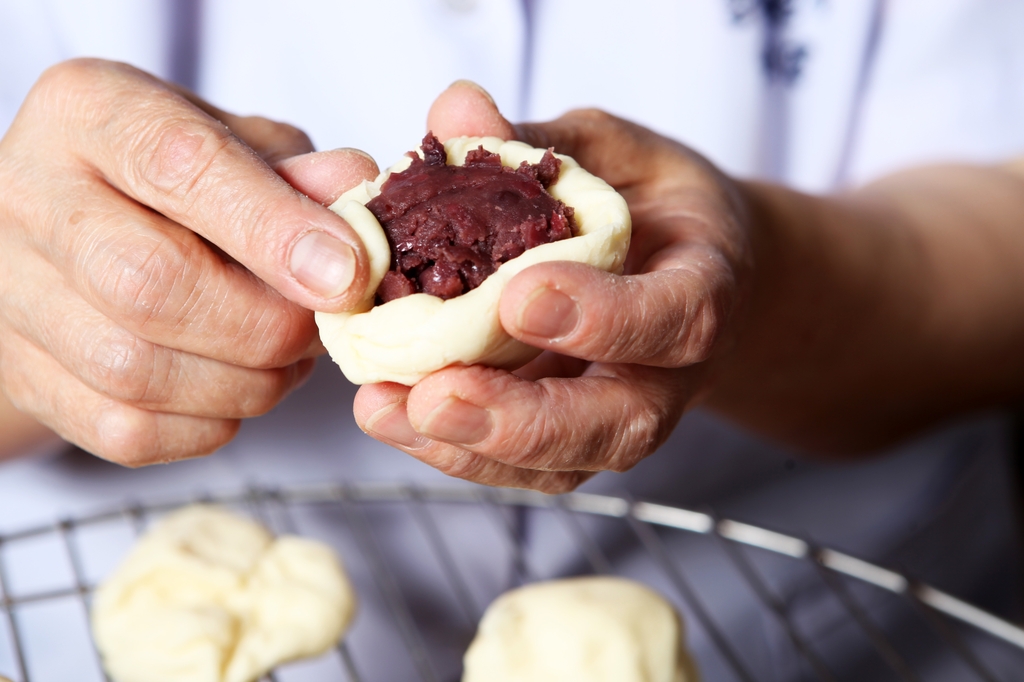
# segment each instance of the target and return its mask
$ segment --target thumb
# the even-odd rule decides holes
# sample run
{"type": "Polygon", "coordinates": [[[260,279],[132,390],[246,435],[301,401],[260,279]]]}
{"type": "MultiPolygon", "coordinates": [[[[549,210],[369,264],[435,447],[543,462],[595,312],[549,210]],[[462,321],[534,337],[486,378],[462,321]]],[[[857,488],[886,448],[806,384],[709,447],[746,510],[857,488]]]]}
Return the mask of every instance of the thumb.
{"type": "Polygon", "coordinates": [[[460,80],[455,82],[439,95],[430,108],[427,121],[428,129],[443,141],[460,136],[493,136],[506,140],[517,139],[516,131],[511,123],[501,115],[496,104],[489,94],[480,86],[468,80],[460,80]]]}

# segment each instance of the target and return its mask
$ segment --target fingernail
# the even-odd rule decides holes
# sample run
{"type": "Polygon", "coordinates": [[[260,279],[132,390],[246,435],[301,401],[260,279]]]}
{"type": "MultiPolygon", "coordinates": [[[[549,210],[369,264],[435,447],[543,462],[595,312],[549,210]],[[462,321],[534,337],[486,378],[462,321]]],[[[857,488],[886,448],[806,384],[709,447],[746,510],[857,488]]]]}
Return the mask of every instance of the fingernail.
{"type": "Polygon", "coordinates": [[[314,231],[303,236],[293,246],[290,258],[290,268],[293,275],[300,283],[315,293],[325,298],[333,298],[345,292],[351,284],[354,278],[356,259],[354,250],[342,241],[324,232],[314,231]]]}
{"type": "Polygon", "coordinates": [[[488,410],[454,397],[449,397],[428,415],[421,426],[421,432],[434,439],[456,444],[469,445],[481,442],[489,436],[493,428],[493,420],[488,410]]]}
{"type": "Polygon", "coordinates": [[[493,98],[488,91],[474,81],[464,79],[460,79],[453,82],[450,87],[460,86],[472,89],[484,95],[491,104],[497,106],[493,98]]]}
{"type": "Polygon", "coordinates": [[[579,319],[579,307],[572,298],[556,290],[541,288],[532,293],[520,309],[517,321],[519,329],[528,334],[543,338],[554,339],[566,336],[576,329],[579,319]]]}
{"type": "Polygon", "coordinates": [[[341,147],[334,150],[334,151],[339,152],[343,152],[349,154],[356,155],[364,158],[372,162],[376,165],[376,160],[368,153],[362,150],[357,148],[347,147],[341,147]]]}
{"type": "Polygon", "coordinates": [[[416,450],[425,447],[430,441],[413,428],[407,416],[407,405],[402,402],[387,406],[375,413],[367,420],[366,429],[372,436],[378,436],[383,440],[411,450],[416,450]]]}

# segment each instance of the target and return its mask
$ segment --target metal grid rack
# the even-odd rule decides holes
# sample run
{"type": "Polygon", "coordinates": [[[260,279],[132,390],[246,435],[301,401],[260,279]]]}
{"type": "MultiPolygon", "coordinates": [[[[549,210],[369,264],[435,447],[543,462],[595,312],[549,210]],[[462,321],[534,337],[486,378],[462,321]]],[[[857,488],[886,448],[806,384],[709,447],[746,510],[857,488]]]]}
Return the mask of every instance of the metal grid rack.
{"type": "Polygon", "coordinates": [[[100,535],[122,534],[125,548],[156,517],[187,502],[205,501],[243,509],[279,533],[321,534],[324,528],[339,529],[346,537],[336,542],[362,598],[380,606],[362,636],[358,626],[335,650],[310,666],[287,666],[267,677],[273,682],[310,679],[362,682],[397,679],[452,682],[459,679],[461,656],[487,601],[509,587],[565,573],[565,567],[544,566],[544,548],[532,550],[524,518],[537,515],[580,559],[576,573],[622,573],[622,556],[610,554],[597,538],[613,534],[616,546],[632,545],[641,576],[675,602],[688,622],[689,640],[700,639],[697,657],[706,682],[793,680],[981,680],[988,682],[1024,679],[1024,629],[906,576],[805,540],[705,513],[615,497],[578,493],[552,497],[526,491],[471,487],[427,488],[408,485],[346,483],[281,489],[252,488],[241,493],[126,507],[0,535],[0,676],[16,682],[47,682],[58,668],[68,639],[85,642],[84,662],[67,663],[77,680],[105,680],[86,628],[90,596],[98,577],[117,557],[106,547],[98,569],[92,546],[100,535]],[[703,572],[717,585],[729,576],[748,597],[745,613],[723,624],[710,588],[694,577],[685,542],[711,542],[715,552],[703,572]],[[65,583],[23,588],[17,575],[34,572],[22,550],[48,545],[67,563],[65,583]],[[757,644],[735,622],[752,624],[775,644],[770,659],[783,655],[789,663],[772,666],[750,657],[757,644]],[[841,615],[829,626],[800,609],[809,590],[822,598],[810,600],[841,615]],[[815,583],[788,590],[777,578],[780,564],[791,574],[795,562],[815,583]],[[508,566],[508,575],[496,578],[478,562],[482,554],[508,566]],[[908,630],[920,630],[909,653],[901,648],[908,630]],[[860,641],[862,653],[849,657],[850,641],[860,641]],[[939,667],[926,663],[936,650],[942,653],[939,667]],[[458,516],[452,526],[443,516],[451,512],[458,516]],[[387,547],[388,537],[399,537],[397,547],[387,547]],[[462,555],[468,545],[477,557],[462,555]],[[49,607],[64,606],[61,617],[49,607]],[[40,631],[49,645],[35,641],[40,631]],[[491,581],[481,588],[481,575],[491,581]]]}

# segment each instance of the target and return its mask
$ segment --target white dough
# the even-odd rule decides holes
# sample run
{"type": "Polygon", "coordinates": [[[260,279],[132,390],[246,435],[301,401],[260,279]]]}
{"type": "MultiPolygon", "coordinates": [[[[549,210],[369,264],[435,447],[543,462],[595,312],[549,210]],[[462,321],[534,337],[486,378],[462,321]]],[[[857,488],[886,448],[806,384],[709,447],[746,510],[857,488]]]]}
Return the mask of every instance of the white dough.
{"type": "Polygon", "coordinates": [[[529,585],[501,595],[486,611],[475,638],[465,656],[463,682],[698,682],[697,672],[683,646],[682,621],[668,602],[655,592],[637,582],[615,577],[587,577],[560,580],[529,585]]]}
{"type": "Polygon", "coordinates": [[[116,682],[251,682],[284,661],[321,654],[336,644],[352,620],[356,602],[354,592],[333,550],[321,543],[289,535],[275,539],[259,524],[216,507],[195,504],[171,514],[149,531],[95,594],[92,612],[93,634],[108,674],[116,682]]]}
{"type": "MultiPolygon", "coordinates": [[[[426,294],[414,294],[373,307],[375,291],[390,265],[390,250],[379,222],[364,205],[377,194],[390,173],[405,170],[412,161],[408,156],[371,182],[366,182],[345,193],[330,207],[350,224],[364,242],[370,258],[371,277],[362,304],[352,313],[315,313],[322,342],[348,379],[357,384],[391,381],[411,386],[431,372],[452,365],[482,364],[511,370],[526,363],[541,351],[512,339],[501,327],[498,310],[500,295],[507,282],[525,267],[542,262],[560,260],[585,263],[610,272],[620,272],[629,246],[631,223],[625,200],[605,182],[584,170],[570,157],[556,154],[562,163],[558,180],[549,188],[550,194],[574,209],[579,234],[566,240],[540,245],[505,263],[475,289],[448,301],[426,294]]],[[[504,166],[518,167],[522,161],[538,163],[546,152],[519,142],[507,142],[494,137],[478,138],[461,137],[445,142],[449,164],[463,164],[467,153],[481,146],[500,155],[504,166]]]]}

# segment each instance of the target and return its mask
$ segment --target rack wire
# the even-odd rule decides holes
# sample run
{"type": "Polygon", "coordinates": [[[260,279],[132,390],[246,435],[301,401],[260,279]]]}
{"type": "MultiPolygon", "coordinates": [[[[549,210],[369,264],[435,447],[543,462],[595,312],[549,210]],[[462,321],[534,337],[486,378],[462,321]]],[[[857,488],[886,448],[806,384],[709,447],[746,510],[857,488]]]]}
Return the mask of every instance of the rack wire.
{"type": "Polygon", "coordinates": [[[402,484],[334,483],[306,487],[265,488],[143,505],[135,504],[0,535],[0,677],[16,682],[49,682],[74,669],[75,680],[107,680],[87,632],[89,601],[97,582],[153,519],[187,502],[204,501],[244,510],[276,532],[319,536],[341,552],[366,607],[349,636],[332,652],[314,662],[286,666],[266,677],[271,682],[310,680],[372,682],[396,679],[448,682],[459,680],[461,657],[487,602],[506,588],[568,573],[636,574],[664,593],[683,612],[705,681],[844,680],[980,680],[987,682],[1024,681],[1024,629],[908,576],[804,539],[706,513],[617,497],[580,493],[554,497],[526,491],[463,486],[436,488],[402,484]],[[572,549],[576,564],[551,566],[550,546],[531,538],[529,527],[541,528],[572,549]],[[723,616],[715,591],[731,579],[728,591],[741,591],[749,597],[739,618],[723,616]],[[713,543],[702,549],[701,567],[691,561],[693,541],[713,543]],[[778,577],[804,571],[796,589],[778,577]]]}

